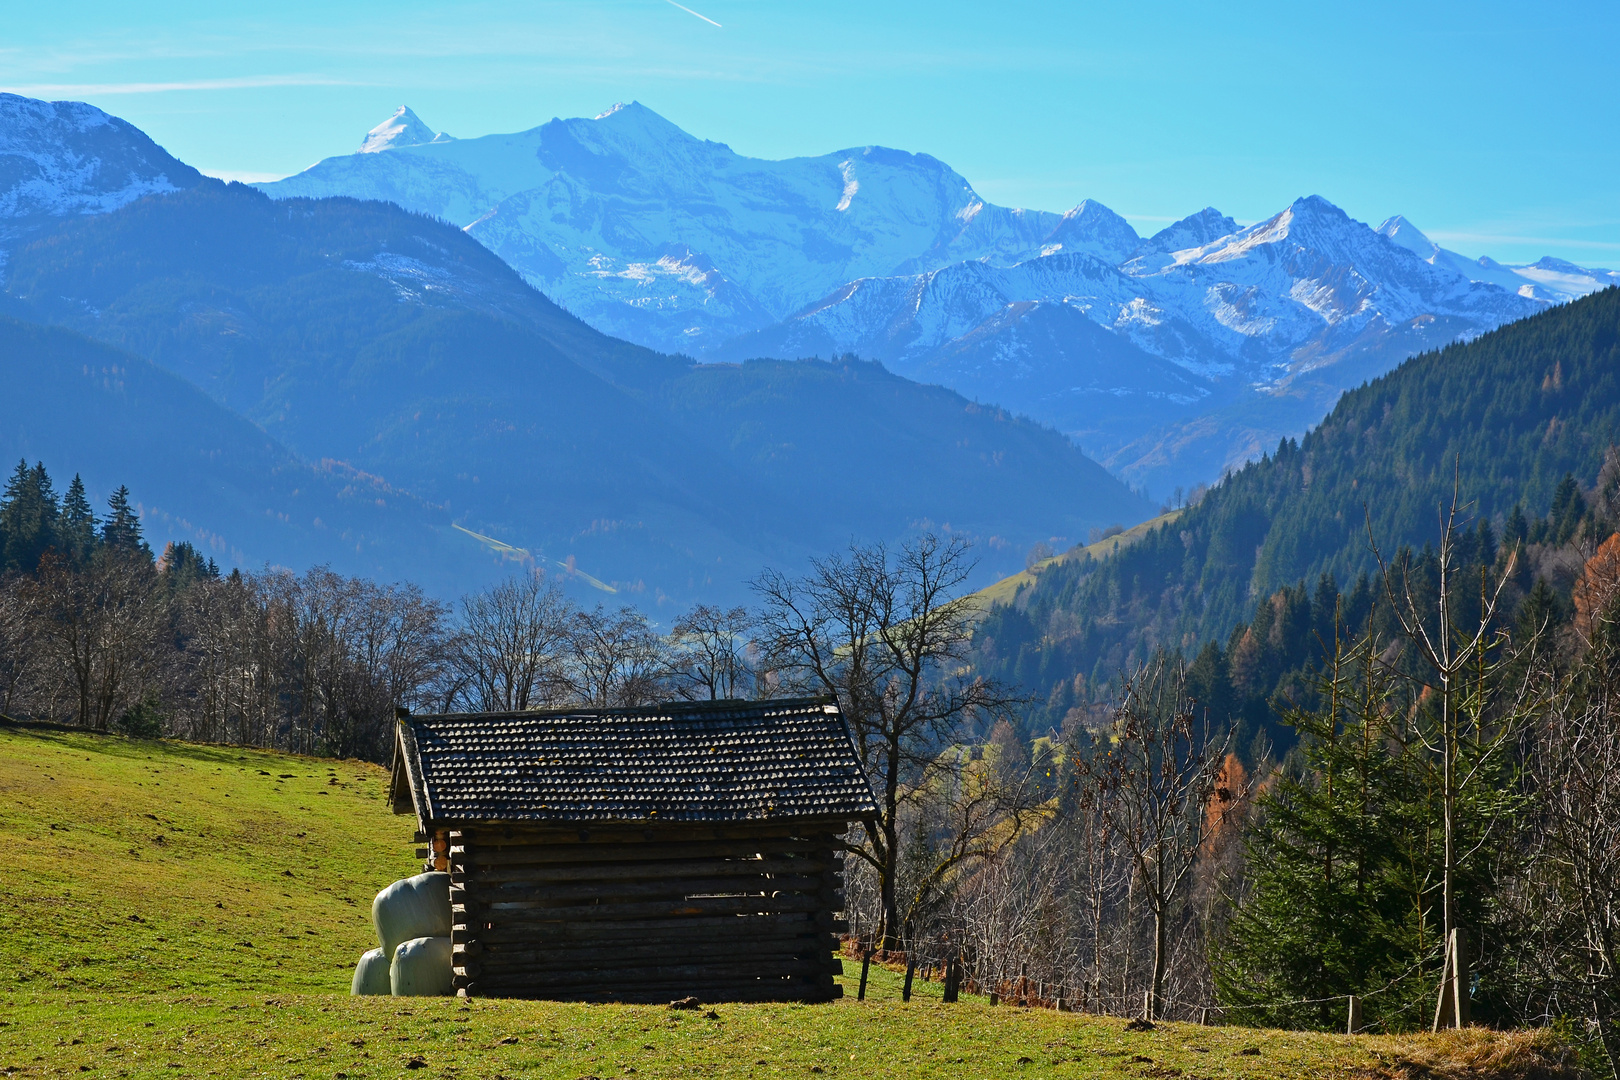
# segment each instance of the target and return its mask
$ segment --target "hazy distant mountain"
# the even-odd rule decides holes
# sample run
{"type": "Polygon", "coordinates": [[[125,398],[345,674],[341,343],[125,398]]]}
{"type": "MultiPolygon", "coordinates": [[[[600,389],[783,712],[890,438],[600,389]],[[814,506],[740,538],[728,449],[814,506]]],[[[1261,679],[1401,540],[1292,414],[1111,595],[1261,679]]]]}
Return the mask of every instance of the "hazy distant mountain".
{"type": "MultiPolygon", "coordinates": [[[[745,581],[765,564],[792,565],[856,539],[896,540],[930,525],[978,539],[985,579],[1016,567],[1036,540],[1079,539],[1091,528],[1145,517],[1150,507],[1056,432],[891,374],[875,363],[697,364],[606,337],[554,306],[494,255],[454,227],[383,203],[336,199],[274,202],[249,188],[210,181],[190,191],[142,200],[112,213],[64,221],[11,248],[1,296],[7,309],[30,320],[61,324],[151,359],[257,423],[304,461],[324,461],[411,494],[459,530],[452,547],[421,551],[440,581],[481,584],[495,552],[521,555],[634,601],[742,600],[745,581]]],[[[40,411],[68,431],[72,412],[48,400],[40,411]]],[[[153,424],[187,423],[156,409],[153,424]]]]}
{"type": "Polygon", "coordinates": [[[81,474],[98,507],[119,484],[130,486],[148,538],[159,551],[167,540],[187,540],[223,564],[257,568],[267,563],[301,568],[326,562],[342,572],[396,580],[407,575],[430,589],[443,591],[476,577],[465,568],[458,576],[449,555],[466,555],[465,541],[451,530],[448,515],[375,478],[330,461],[317,468],[303,463],[258,427],[220,405],[189,383],[141,358],[59,328],[30,325],[0,316],[0,357],[4,358],[4,393],[0,393],[0,462],[43,461],[62,490],[75,473],[81,474]]]}
{"type": "Polygon", "coordinates": [[[1472,259],[1450,250],[1441,248],[1403,217],[1397,215],[1386,220],[1377,230],[1433,266],[1448,268],[1473,280],[1490,283],[1528,298],[1551,302],[1562,302],[1581,297],[1602,288],[1620,283],[1620,272],[1580,267],[1563,260],[1545,257],[1533,263],[1517,265],[1501,264],[1487,257],[1472,259]]]}
{"type": "Polygon", "coordinates": [[[557,120],[522,133],[461,140],[436,135],[405,108],[368,135],[364,153],[326,159],[303,173],[262,187],[276,197],[341,194],[389,200],[460,224],[565,307],[597,328],[642,344],[705,358],[832,356],[850,351],[1056,425],[1127,477],[1158,492],[1207,479],[1320,418],[1339,393],[1419,350],[1476,334],[1607,283],[1614,275],[1548,260],[1516,268],[1442,252],[1398,218],[1373,231],[1319,198],[1299,200],[1273,218],[1247,229],[1210,207],[1144,240],[1117,214],[1091,199],[1063,215],[994,207],[978,197],[966,180],[932,157],[873,147],[781,161],[751,159],[690,135],[634,103],[590,119],[557,120]],[[1106,333],[1096,334],[1064,312],[1078,312],[1106,333]]]}
{"type": "Polygon", "coordinates": [[[74,102],[46,102],[0,92],[0,237],[40,219],[76,214],[106,212],[148,194],[192,187],[203,179],[196,170],[176,160],[135,127],[86,104],[74,102]]]}

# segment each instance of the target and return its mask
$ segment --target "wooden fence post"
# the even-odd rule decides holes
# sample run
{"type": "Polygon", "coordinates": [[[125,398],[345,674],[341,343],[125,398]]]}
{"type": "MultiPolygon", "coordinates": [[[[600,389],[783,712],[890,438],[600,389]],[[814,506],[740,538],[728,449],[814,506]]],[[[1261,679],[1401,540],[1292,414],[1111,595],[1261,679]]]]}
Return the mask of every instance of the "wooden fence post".
{"type": "Polygon", "coordinates": [[[942,999],[944,1003],[956,1003],[958,999],[958,990],[960,979],[960,972],[959,961],[954,958],[946,960],[942,999]]]}
{"type": "Polygon", "coordinates": [[[1452,933],[1452,975],[1453,979],[1454,1027],[1461,1029],[1471,1024],[1471,995],[1470,976],[1471,960],[1467,930],[1457,926],[1452,933]]]}
{"type": "Polygon", "coordinates": [[[902,1002],[909,1002],[911,998],[913,981],[916,966],[914,956],[908,953],[908,957],[903,986],[902,997],[902,1002]]]}
{"type": "Polygon", "coordinates": [[[1362,1025],[1362,1013],[1360,999],[1355,995],[1348,995],[1348,1007],[1347,1034],[1354,1035],[1359,1031],[1362,1025]]]}
{"type": "Polygon", "coordinates": [[[872,957],[872,947],[869,942],[863,952],[863,958],[857,1000],[864,1001],[866,996],[869,970],[872,957]]]}
{"type": "Polygon", "coordinates": [[[1447,943],[1433,1030],[1467,1027],[1471,1021],[1468,943],[1466,931],[1460,927],[1454,927],[1447,943]]]}

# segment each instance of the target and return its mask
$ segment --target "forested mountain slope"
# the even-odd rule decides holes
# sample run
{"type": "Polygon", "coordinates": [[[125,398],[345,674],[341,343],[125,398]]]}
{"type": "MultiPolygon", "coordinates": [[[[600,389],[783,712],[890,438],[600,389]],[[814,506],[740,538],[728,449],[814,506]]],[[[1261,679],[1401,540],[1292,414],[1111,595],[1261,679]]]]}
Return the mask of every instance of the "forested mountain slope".
{"type": "Polygon", "coordinates": [[[1345,395],[1331,414],[1299,443],[1285,440],[1273,454],[1229,477],[1178,519],[1104,561],[1078,560],[1055,563],[1012,604],[992,610],[980,629],[979,667],[1043,693],[1078,674],[1106,682],[1127,662],[1162,647],[1190,652],[1251,616],[1258,602],[1288,584],[1316,582],[1325,571],[1343,585],[1376,567],[1367,532],[1387,556],[1406,544],[1418,547],[1438,539],[1440,507],[1451,499],[1454,479],[1471,515],[1500,521],[1519,506],[1534,516],[1546,513],[1565,474],[1592,486],[1609,445],[1620,440],[1620,289],[1611,288],[1460,344],[1414,358],[1393,372],[1345,395]]]}
{"type": "Polygon", "coordinates": [[[43,462],[64,481],[79,473],[98,508],[115,486],[129,484],[151,541],[185,540],[220,562],[257,568],[267,562],[291,565],[329,563],[344,572],[396,579],[407,566],[420,571],[425,587],[442,586],[446,552],[456,548],[447,515],[375,479],[331,463],[317,468],[302,462],[255,425],[217,404],[195,387],[143,359],[62,329],[31,325],[0,317],[0,356],[4,362],[4,392],[0,392],[0,462],[43,462]]]}
{"type": "MultiPolygon", "coordinates": [[[[146,199],[109,214],[63,222],[11,250],[0,306],[21,318],[64,325],[154,360],[255,422],[305,460],[343,462],[421,496],[463,527],[652,598],[741,597],[744,581],[768,561],[779,565],[859,539],[894,539],[929,523],[984,540],[984,577],[1014,569],[1031,543],[1147,516],[1148,506],[1056,432],[855,362],[700,365],[605,337],[562,311],[461,230],[388,204],[339,199],[273,201],[253,189],[210,182],[186,192],[146,199]]],[[[488,558],[467,538],[469,566],[484,574],[488,558]]]]}

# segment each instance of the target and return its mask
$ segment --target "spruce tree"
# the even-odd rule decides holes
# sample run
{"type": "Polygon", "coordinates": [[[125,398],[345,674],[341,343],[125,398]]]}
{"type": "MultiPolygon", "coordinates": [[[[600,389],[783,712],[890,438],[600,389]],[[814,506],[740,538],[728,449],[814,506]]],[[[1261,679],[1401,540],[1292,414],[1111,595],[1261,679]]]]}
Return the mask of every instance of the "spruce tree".
{"type": "Polygon", "coordinates": [[[1364,639],[1355,649],[1339,654],[1322,677],[1318,710],[1295,710],[1287,718],[1302,738],[1292,763],[1255,803],[1258,820],[1245,842],[1247,889],[1211,959],[1218,999],[1229,1008],[1228,1019],[1271,1027],[1343,1029],[1346,1004],[1338,995],[1365,995],[1395,981],[1390,991],[1367,998],[1367,1022],[1386,1028],[1411,1028],[1421,1023],[1428,983],[1413,979],[1397,982],[1434,948],[1431,887],[1425,880],[1428,803],[1420,771],[1407,755],[1388,752],[1394,735],[1384,715],[1390,689],[1371,639],[1364,639]]]}
{"type": "Polygon", "coordinates": [[[81,567],[89,562],[97,541],[97,522],[80,476],[76,473],[63,500],[57,530],[62,554],[81,567]]]}
{"type": "Polygon", "coordinates": [[[190,542],[182,541],[167,545],[161,563],[164,586],[172,595],[182,592],[200,580],[216,580],[221,576],[217,564],[210,558],[206,559],[190,542]]]}
{"type": "Polygon", "coordinates": [[[121,485],[109,499],[109,513],[102,525],[101,538],[104,545],[111,551],[123,554],[144,554],[149,560],[151,553],[142,536],[139,518],[130,504],[128,487],[121,485]]]}
{"type": "Polygon", "coordinates": [[[57,545],[56,527],[59,510],[50,479],[42,462],[31,468],[21,460],[6,486],[0,510],[0,524],[5,534],[5,548],[0,570],[33,573],[45,551],[57,545]]]}

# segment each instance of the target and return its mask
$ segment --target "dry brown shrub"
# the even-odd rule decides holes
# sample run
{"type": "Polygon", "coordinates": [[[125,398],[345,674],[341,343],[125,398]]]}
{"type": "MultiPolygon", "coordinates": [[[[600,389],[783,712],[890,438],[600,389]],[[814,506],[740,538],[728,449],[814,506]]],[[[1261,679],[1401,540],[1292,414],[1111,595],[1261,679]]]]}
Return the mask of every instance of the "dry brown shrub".
{"type": "Polygon", "coordinates": [[[1549,1030],[1498,1032],[1478,1027],[1404,1039],[1379,1040],[1388,1049],[1380,1066],[1362,1075],[1368,1078],[1398,1078],[1402,1080],[1590,1080],[1589,1074],[1578,1066],[1572,1046],[1549,1030]]]}
{"type": "Polygon", "coordinates": [[[1587,562],[1574,586],[1575,626],[1583,641],[1590,643],[1598,621],[1609,608],[1620,585],[1620,532],[1607,539],[1587,562]]]}

